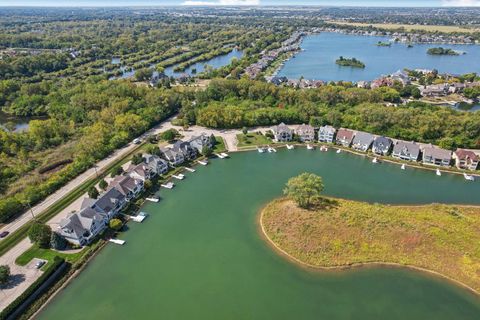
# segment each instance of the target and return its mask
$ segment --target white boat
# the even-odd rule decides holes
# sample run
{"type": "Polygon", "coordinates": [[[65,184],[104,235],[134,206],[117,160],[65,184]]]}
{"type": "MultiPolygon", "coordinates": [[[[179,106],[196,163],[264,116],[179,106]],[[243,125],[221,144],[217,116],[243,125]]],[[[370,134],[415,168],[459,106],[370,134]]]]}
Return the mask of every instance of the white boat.
{"type": "Polygon", "coordinates": [[[196,170],[192,168],[186,167],[185,166],[185,170],[189,171],[190,172],[195,172],[196,170]]]}
{"type": "Polygon", "coordinates": [[[179,180],[182,180],[186,177],[182,174],[180,173],[176,175],[172,175],[172,177],[179,180]]]}
{"type": "Polygon", "coordinates": [[[290,150],[294,149],[294,145],[291,145],[287,144],[286,146],[288,150],[290,150]]]}
{"type": "Polygon", "coordinates": [[[126,242],[126,241],[118,239],[109,239],[109,243],[110,242],[120,245],[124,245],[126,242]]]}
{"type": "Polygon", "coordinates": [[[341,149],[337,149],[336,153],[338,154],[341,153],[341,149]]]}
{"type": "Polygon", "coordinates": [[[440,170],[438,169],[436,169],[436,174],[437,176],[441,176],[442,175],[440,170]]]}
{"type": "Polygon", "coordinates": [[[225,158],[228,158],[230,156],[226,153],[221,153],[219,154],[225,158]]]}
{"type": "Polygon", "coordinates": [[[257,147],[257,151],[260,153],[264,153],[266,151],[265,148],[261,147],[257,147]]]}
{"type": "Polygon", "coordinates": [[[222,154],[215,154],[218,158],[222,159],[227,158],[222,154]]]}
{"type": "Polygon", "coordinates": [[[326,152],[327,150],[328,152],[328,147],[323,145],[320,147],[320,151],[326,152]]]}
{"type": "Polygon", "coordinates": [[[147,197],[146,200],[151,202],[155,202],[155,203],[159,202],[160,199],[155,197],[147,197]]]}
{"type": "Polygon", "coordinates": [[[174,183],[173,182],[169,182],[165,184],[161,184],[161,188],[162,187],[169,189],[172,189],[174,187],[174,183]]]}
{"type": "Polygon", "coordinates": [[[267,149],[269,153],[273,153],[277,152],[275,148],[271,147],[267,147],[269,148],[267,149]]]}
{"type": "Polygon", "coordinates": [[[473,181],[475,180],[474,176],[466,174],[467,173],[463,173],[465,179],[469,181],[473,181]]]}
{"type": "Polygon", "coordinates": [[[208,165],[208,161],[206,160],[198,160],[198,163],[205,166],[208,165]]]}
{"type": "Polygon", "coordinates": [[[308,150],[312,150],[315,148],[309,144],[307,144],[307,148],[308,150]]]}
{"type": "Polygon", "coordinates": [[[372,161],[372,163],[378,163],[378,160],[375,156],[372,161]]]}
{"type": "Polygon", "coordinates": [[[402,164],[401,169],[403,170],[407,169],[406,168],[405,164],[402,164]]]}

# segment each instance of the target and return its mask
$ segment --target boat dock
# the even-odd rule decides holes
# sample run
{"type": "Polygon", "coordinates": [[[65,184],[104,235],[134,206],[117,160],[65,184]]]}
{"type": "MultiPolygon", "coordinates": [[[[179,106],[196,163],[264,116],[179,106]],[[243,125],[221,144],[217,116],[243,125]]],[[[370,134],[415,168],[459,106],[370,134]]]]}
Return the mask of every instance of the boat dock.
{"type": "Polygon", "coordinates": [[[161,184],[161,187],[169,189],[172,189],[174,187],[174,183],[173,182],[169,182],[165,184],[161,184]]]}
{"type": "Polygon", "coordinates": [[[125,240],[115,239],[111,238],[113,239],[109,239],[109,242],[120,245],[124,245],[126,242],[125,240]]]}
{"type": "Polygon", "coordinates": [[[160,199],[155,197],[149,197],[144,200],[146,200],[152,202],[158,203],[160,199]]]}
{"type": "Polygon", "coordinates": [[[172,175],[172,177],[179,180],[182,180],[186,177],[182,174],[180,173],[176,175],[172,175]]]}
{"type": "Polygon", "coordinates": [[[133,219],[131,220],[138,223],[142,223],[145,219],[148,216],[145,214],[141,214],[141,213],[136,216],[134,216],[130,219],[133,219]]]}
{"type": "Polygon", "coordinates": [[[205,166],[208,165],[208,161],[206,160],[198,160],[198,163],[205,166]]]}
{"type": "Polygon", "coordinates": [[[190,172],[195,172],[196,170],[192,168],[186,167],[185,166],[185,170],[189,171],[190,172]]]}

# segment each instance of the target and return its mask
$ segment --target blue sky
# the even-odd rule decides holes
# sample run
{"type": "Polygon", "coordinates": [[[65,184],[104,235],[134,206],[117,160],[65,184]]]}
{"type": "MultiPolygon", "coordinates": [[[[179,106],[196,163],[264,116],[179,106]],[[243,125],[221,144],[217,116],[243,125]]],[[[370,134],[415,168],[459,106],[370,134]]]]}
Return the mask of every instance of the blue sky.
{"type": "Polygon", "coordinates": [[[300,5],[353,6],[395,6],[399,7],[438,6],[480,6],[480,0],[338,0],[333,2],[330,0],[149,0],[74,0],[0,0],[0,6],[144,6],[151,5],[155,6],[168,5],[242,5],[300,5]]]}

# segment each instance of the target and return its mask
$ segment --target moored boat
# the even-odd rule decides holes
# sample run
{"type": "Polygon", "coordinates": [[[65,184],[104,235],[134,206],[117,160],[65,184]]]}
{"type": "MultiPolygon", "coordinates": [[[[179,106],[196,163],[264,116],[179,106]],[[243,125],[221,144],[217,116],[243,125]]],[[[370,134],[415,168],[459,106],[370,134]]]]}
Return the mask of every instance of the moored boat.
{"type": "Polygon", "coordinates": [[[275,148],[269,146],[267,150],[268,150],[269,153],[273,153],[277,152],[275,148]]]}
{"type": "Polygon", "coordinates": [[[464,178],[469,181],[474,181],[475,179],[473,175],[469,175],[465,173],[463,173],[464,178]]]}
{"type": "Polygon", "coordinates": [[[407,169],[406,168],[405,164],[402,164],[401,169],[403,170],[407,169]]]}
{"type": "Polygon", "coordinates": [[[375,156],[372,161],[372,163],[378,163],[378,160],[375,156]]]}
{"type": "Polygon", "coordinates": [[[438,169],[436,169],[436,174],[437,176],[441,176],[442,175],[440,170],[438,169]]]}
{"type": "Polygon", "coordinates": [[[341,153],[341,149],[337,149],[336,153],[338,154],[341,153]]]}
{"type": "Polygon", "coordinates": [[[176,175],[172,175],[172,177],[179,180],[182,180],[186,177],[182,174],[180,173],[176,175]]]}
{"type": "Polygon", "coordinates": [[[312,150],[315,148],[309,144],[307,144],[307,148],[308,150],[312,150]]]}
{"type": "Polygon", "coordinates": [[[161,187],[169,189],[172,189],[174,187],[174,183],[173,182],[169,182],[165,184],[161,184],[161,187]]]}
{"type": "Polygon", "coordinates": [[[257,147],[257,151],[260,153],[264,153],[265,152],[265,148],[263,147],[257,147]]]}
{"type": "Polygon", "coordinates": [[[328,151],[328,147],[324,145],[323,144],[320,148],[320,152],[321,151],[325,152],[328,151]]]}
{"type": "Polygon", "coordinates": [[[288,150],[290,150],[294,149],[294,145],[291,145],[287,144],[286,146],[288,150]]]}

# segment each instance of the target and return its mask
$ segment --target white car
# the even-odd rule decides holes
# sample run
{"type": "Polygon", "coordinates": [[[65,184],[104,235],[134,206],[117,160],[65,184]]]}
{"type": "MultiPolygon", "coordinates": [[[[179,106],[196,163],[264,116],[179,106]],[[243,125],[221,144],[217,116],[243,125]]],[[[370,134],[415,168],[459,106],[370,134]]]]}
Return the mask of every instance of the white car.
{"type": "Polygon", "coordinates": [[[141,143],[141,140],[137,138],[133,140],[133,143],[138,145],[139,144],[141,143]]]}

